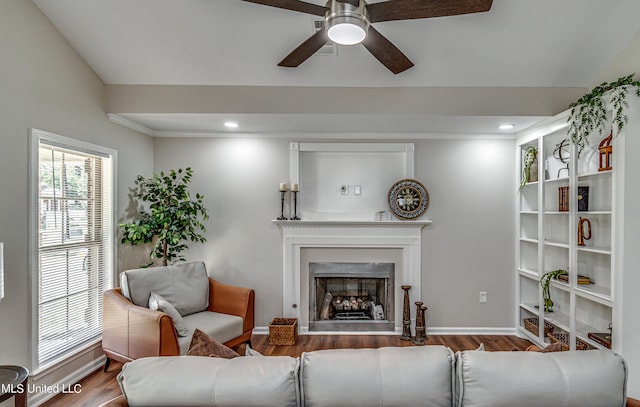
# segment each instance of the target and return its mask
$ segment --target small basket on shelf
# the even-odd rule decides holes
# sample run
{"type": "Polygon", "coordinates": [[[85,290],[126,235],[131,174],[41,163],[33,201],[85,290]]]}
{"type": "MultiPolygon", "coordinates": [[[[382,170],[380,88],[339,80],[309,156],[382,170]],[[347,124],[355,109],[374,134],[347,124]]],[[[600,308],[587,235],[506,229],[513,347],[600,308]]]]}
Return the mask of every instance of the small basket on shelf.
{"type": "MultiPolygon", "coordinates": [[[[524,318],[523,321],[525,329],[534,335],[538,337],[539,331],[539,319],[536,317],[532,317],[530,318],[524,318]]],[[[544,320],[544,336],[549,336],[547,335],[555,330],[555,326],[548,322],[544,320]]]]}
{"type": "Polygon", "coordinates": [[[293,345],[297,342],[298,334],[298,322],[297,318],[274,318],[269,326],[269,345],[293,345]]]}
{"type": "MultiPolygon", "coordinates": [[[[562,342],[562,350],[565,351],[569,350],[569,342],[570,334],[562,332],[564,333],[550,333],[547,335],[551,343],[562,342]]],[[[583,341],[576,337],[576,350],[587,350],[591,348],[587,343],[583,341]]]]}

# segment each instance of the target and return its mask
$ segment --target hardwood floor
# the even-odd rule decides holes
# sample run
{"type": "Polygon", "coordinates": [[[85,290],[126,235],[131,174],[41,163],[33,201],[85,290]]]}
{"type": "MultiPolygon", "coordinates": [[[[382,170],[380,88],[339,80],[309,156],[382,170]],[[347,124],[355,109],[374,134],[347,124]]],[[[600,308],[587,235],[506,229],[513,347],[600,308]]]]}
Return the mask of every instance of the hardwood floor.
{"type": "MultiPolygon", "coordinates": [[[[371,348],[391,346],[414,346],[411,342],[403,341],[396,335],[303,335],[299,337],[297,343],[291,346],[273,346],[268,344],[268,335],[253,335],[252,340],[253,348],[264,355],[286,355],[295,357],[300,356],[302,352],[325,349],[350,348],[371,348]]],[[[95,407],[121,394],[116,378],[123,364],[113,362],[108,372],[104,373],[101,369],[93,373],[81,381],[82,391],[76,394],[70,394],[58,395],[42,405],[44,407],[95,407]]],[[[532,342],[514,336],[452,335],[429,336],[426,345],[442,345],[450,347],[454,351],[476,349],[483,342],[486,351],[498,351],[525,350],[532,342]]],[[[244,354],[244,344],[238,350],[240,354],[244,354]]]]}

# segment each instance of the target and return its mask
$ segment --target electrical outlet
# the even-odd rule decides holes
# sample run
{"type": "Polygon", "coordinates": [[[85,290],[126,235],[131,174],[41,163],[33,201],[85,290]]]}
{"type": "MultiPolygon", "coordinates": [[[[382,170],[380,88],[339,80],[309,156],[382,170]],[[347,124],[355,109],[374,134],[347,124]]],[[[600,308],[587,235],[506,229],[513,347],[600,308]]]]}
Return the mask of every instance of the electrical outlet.
{"type": "Polygon", "coordinates": [[[487,301],[487,292],[480,292],[479,295],[479,302],[482,303],[486,303],[487,301]]]}
{"type": "Polygon", "coordinates": [[[341,194],[344,195],[348,195],[349,193],[349,189],[347,185],[341,185],[340,188],[341,194]]]}

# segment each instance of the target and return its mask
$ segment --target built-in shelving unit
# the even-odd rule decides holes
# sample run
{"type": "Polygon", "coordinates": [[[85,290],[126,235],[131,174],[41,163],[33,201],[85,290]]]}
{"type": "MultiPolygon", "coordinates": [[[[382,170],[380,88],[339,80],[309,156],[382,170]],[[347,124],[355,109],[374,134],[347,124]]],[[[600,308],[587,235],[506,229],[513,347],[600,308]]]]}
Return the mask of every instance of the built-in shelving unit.
{"type": "Polygon", "coordinates": [[[575,350],[577,340],[593,348],[605,347],[589,338],[589,333],[608,332],[614,317],[615,294],[613,289],[616,270],[615,221],[616,172],[615,163],[612,170],[599,171],[599,136],[593,136],[589,146],[579,153],[567,139],[566,112],[554,118],[518,138],[516,156],[519,174],[521,174],[525,151],[532,146],[538,149],[538,181],[526,183],[517,196],[517,203],[516,288],[517,307],[516,312],[520,334],[542,346],[550,343],[543,326],[552,326],[555,333],[568,333],[570,350],[575,350]],[[553,312],[545,312],[542,289],[539,282],[544,273],[559,269],[568,270],[568,281],[551,280],[550,295],[553,302],[553,312]],[[537,322],[537,332],[524,323],[525,319],[537,322]],[[588,277],[592,284],[579,284],[578,275],[588,277]],[[561,205],[560,197],[563,192],[568,198],[568,205],[561,205]],[[583,229],[583,246],[578,241],[579,227],[583,229]],[[588,199],[588,209],[584,203],[588,199]]]}

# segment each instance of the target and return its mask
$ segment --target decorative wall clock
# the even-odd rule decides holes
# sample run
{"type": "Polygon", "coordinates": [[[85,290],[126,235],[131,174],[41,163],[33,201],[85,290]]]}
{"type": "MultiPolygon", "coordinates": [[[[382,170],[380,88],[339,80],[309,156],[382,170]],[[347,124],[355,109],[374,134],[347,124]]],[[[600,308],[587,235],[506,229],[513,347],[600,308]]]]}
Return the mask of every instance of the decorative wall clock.
{"type": "Polygon", "coordinates": [[[418,218],[426,212],[430,201],[428,192],[424,185],[418,181],[413,179],[402,179],[393,184],[388,193],[388,204],[391,212],[397,217],[404,220],[413,220],[418,218]]]}

